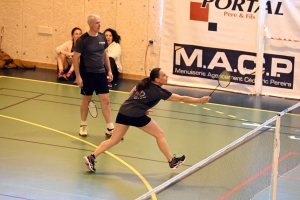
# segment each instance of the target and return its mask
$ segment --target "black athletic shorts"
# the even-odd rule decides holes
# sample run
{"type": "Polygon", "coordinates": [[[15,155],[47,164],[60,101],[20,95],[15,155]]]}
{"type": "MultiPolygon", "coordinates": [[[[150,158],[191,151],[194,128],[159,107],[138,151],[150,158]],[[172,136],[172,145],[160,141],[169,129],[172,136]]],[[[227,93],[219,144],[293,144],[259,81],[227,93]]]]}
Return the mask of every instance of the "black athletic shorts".
{"type": "MultiPolygon", "coordinates": [[[[94,73],[82,71],[80,71],[80,73],[83,83],[83,89],[85,93],[87,96],[91,96],[95,90],[96,95],[109,93],[108,82],[107,77],[105,72],[103,73],[94,73]]],[[[81,89],[81,94],[84,95],[83,91],[81,89]]]]}
{"type": "Polygon", "coordinates": [[[138,127],[142,127],[148,124],[151,120],[151,118],[145,115],[140,117],[131,117],[124,115],[120,113],[119,112],[116,119],[116,123],[122,124],[125,125],[133,126],[138,127]]]}

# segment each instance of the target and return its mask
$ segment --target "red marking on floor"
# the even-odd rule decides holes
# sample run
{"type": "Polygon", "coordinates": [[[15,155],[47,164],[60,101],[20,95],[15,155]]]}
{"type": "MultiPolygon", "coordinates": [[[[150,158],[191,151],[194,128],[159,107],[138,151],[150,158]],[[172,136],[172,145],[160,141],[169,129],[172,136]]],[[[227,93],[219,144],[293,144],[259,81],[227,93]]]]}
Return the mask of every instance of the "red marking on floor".
{"type": "MultiPolygon", "coordinates": [[[[242,188],[246,185],[254,180],[263,174],[264,174],[273,167],[273,164],[271,164],[265,168],[245,181],[234,188],[219,198],[219,200],[223,200],[225,199],[237,191],[242,188]]],[[[282,162],[284,160],[290,156],[293,155],[299,155],[300,157],[300,153],[292,152],[290,152],[286,154],[285,155],[278,159],[278,163],[282,162]]]]}

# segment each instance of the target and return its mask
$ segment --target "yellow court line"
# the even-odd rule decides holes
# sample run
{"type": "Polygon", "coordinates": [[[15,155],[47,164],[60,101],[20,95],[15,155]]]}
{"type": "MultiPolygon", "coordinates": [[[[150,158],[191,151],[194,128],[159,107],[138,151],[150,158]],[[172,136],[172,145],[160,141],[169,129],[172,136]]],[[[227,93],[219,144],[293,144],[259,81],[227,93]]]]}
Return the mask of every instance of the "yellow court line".
{"type": "MultiPolygon", "coordinates": [[[[0,118],[1,117],[17,121],[21,122],[35,126],[42,128],[58,133],[69,137],[82,142],[96,148],[99,146],[93,144],[89,142],[74,136],[58,130],[38,124],[34,123],[24,120],[16,118],[3,115],[0,114],[0,118]]],[[[148,182],[136,169],[117,156],[107,151],[105,151],[105,153],[111,156],[123,164],[136,174],[141,180],[145,185],[150,192],[152,189],[151,185],[148,182]]],[[[157,200],[156,195],[154,194],[152,194],[152,199],[157,200]]]]}
{"type": "MultiPolygon", "coordinates": [[[[275,111],[266,110],[253,108],[248,108],[236,106],[232,106],[223,104],[207,103],[207,105],[212,105],[225,107],[241,109],[248,110],[257,111],[266,112],[275,113],[277,114],[281,112],[275,111]]],[[[53,84],[66,86],[75,87],[79,87],[75,85],[64,84],[51,82],[37,80],[21,78],[6,76],[2,76],[0,77],[7,78],[16,79],[29,81],[38,82],[53,84]]],[[[119,91],[113,90],[109,90],[112,92],[128,94],[130,92],[119,91]]],[[[285,115],[289,115],[296,116],[300,117],[300,114],[285,113],[285,115]]],[[[182,103],[181,101],[180,103],[182,103]]]]}
{"type": "Polygon", "coordinates": [[[229,117],[236,118],[236,116],[230,115],[228,115],[229,117]]]}
{"type": "MultiPolygon", "coordinates": [[[[236,106],[232,106],[223,104],[207,103],[207,104],[212,105],[226,107],[233,108],[237,108],[247,110],[257,111],[266,112],[274,113],[277,114],[281,112],[275,111],[266,110],[253,108],[248,108],[236,106]]],[[[300,117],[300,115],[299,114],[285,113],[285,115],[289,115],[296,116],[300,117]]]]}
{"type": "Polygon", "coordinates": [[[72,85],[59,83],[44,81],[39,80],[29,79],[14,77],[6,76],[2,76],[5,78],[13,79],[22,80],[35,82],[46,83],[56,85],[60,85],[72,87],[79,87],[76,85],[72,85]]]}
{"type": "MultiPolygon", "coordinates": [[[[79,87],[76,85],[64,84],[60,83],[52,82],[37,80],[31,79],[21,78],[15,77],[5,76],[1,76],[1,77],[13,79],[28,81],[36,82],[45,83],[56,85],[60,85],[70,87],[79,87]]],[[[128,94],[130,92],[125,92],[121,91],[109,90],[112,92],[124,93],[128,94]]]]}

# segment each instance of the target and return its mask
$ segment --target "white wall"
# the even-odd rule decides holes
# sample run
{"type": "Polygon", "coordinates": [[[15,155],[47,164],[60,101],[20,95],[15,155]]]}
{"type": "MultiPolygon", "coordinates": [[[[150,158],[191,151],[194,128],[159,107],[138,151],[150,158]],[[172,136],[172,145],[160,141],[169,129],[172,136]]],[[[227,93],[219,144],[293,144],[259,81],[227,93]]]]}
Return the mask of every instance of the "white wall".
{"type": "Polygon", "coordinates": [[[101,31],[110,28],[116,29],[121,36],[123,73],[137,75],[144,75],[144,71],[143,67],[145,54],[149,39],[153,39],[156,41],[152,49],[149,49],[147,60],[148,70],[158,66],[160,50],[161,28],[160,22],[162,15],[163,7],[163,0],[0,0],[0,26],[4,26],[4,35],[2,45],[2,49],[14,59],[20,59],[39,63],[56,64],[56,55],[54,48],[71,38],[71,29],[77,26],[81,28],[84,32],[88,30],[86,19],[89,14],[98,14],[101,18],[101,31]],[[42,34],[38,33],[38,26],[52,27],[52,35],[42,34]]]}

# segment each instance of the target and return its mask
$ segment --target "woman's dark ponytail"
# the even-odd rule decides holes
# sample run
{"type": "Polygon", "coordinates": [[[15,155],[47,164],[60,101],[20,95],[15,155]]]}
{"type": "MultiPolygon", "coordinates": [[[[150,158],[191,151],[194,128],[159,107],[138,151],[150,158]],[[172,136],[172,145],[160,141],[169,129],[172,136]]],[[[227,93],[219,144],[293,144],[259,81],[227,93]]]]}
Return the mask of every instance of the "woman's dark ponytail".
{"type": "Polygon", "coordinates": [[[147,78],[142,79],[138,84],[136,87],[137,92],[138,91],[141,91],[147,88],[149,88],[150,84],[150,82],[149,77],[145,77],[147,78]]]}
{"type": "Polygon", "coordinates": [[[136,87],[137,92],[138,91],[141,91],[145,89],[150,87],[150,83],[151,81],[155,81],[156,78],[159,78],[159,73],[161,69],[162,68],[153,68],[150,73],[150,76],[145,78],[140,81],[136,87]]]}

